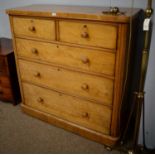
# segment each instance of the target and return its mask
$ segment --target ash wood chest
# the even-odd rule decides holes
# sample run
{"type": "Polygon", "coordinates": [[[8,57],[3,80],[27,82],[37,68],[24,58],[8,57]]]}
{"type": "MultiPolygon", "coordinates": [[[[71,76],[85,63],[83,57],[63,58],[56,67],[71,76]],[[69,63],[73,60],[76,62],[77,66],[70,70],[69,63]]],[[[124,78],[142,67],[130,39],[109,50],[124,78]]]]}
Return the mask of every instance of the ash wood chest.
{"type": "Polygon", "coordinates": [[[97,7],[60,6],[58,5],[34,5],[30,6],[6,10],[10,18],[11,27],[14,43],[14,48],[16,56],[16,61],[18,69],[18,74],[20,81],[20,87],[22,95],[22,108],[24,112],[40,119],[81,135],[88,138],[104,144],[112,146],[117,142],[121,134],[120,129],[122,125],[120,120],[121,114],[123,91],[125,80],[125,69],[127,64],[128,46],[130,22],[136,20],[138,14],[138,10],[133,10],[131,15],[130,10],[124,9],[123,14],[117,15],[112,15],[101,13],[107,8],[97,7]]]}

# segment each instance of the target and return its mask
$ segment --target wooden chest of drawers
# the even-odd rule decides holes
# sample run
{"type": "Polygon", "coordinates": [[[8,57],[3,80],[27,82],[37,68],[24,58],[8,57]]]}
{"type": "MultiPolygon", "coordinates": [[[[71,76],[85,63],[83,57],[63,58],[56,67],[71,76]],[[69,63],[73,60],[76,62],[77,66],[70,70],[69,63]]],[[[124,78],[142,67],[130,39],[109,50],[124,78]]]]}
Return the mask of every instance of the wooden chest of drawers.
{"type": "Polygon", "coordinates": [[[105,9],[101,7],[89,7],[46,5],[33,5],[31,6],[7,10],[8,15],[9,13],[16,57],[16,61],[18,68],[18,74],[20,81],[20,85],[22,96],[22,108],[24,112],[48,122],[101,143],[112,146],[119,140],[121,124],[120,120],[124,83],[125,85],[125,67],[127,63],[129,31],[131,16],[133,23],[138,16],[138,10],[133,10],[133,14],[129,14],[125,9],[123,15],[108,15],[101,12],[105,9]]]}
{"type": "Polygon", "coordinates": [[[16,69],[14,54],[12,44],[12,40],[7,38],[0,38],[0,100],[4,101],[8,101],[14,103],[12,104],[16,104],[20,102],[20,94],[18,81],[16,69]]]}

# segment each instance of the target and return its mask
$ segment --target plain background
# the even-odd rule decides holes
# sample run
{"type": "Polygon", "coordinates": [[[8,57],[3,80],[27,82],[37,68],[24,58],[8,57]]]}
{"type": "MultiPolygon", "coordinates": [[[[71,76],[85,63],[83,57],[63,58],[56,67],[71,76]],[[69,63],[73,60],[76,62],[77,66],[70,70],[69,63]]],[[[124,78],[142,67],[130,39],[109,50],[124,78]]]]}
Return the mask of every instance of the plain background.
{"type": "MultiPolygon", "coordinates": [[[[155,43],[154,45],[155,39],[155,27],[154,25],[153,31],[151,47],[150,52],[148,68],[146,81],[145,88],[146,95],[145,102],[145,108],[146,118],[145,116],[146,123],[145,127],[146,131],[146,141],[147,147],[151,148],[155,148],[155,119],[155,111],[154,113],[155,105],[155,67],[155,43]]],[[[48,3],[57,4],[75,5],[96,6],[110,6],[110,0],[0,0],[0,37],[7,37],[11,38],[10,28],[8,16],[5,13],[5,9],[14,7],[27,5],[32,4],[50,4],[48,3]]],[[[132,3],[133,1],[134,3],[134,7],[141,8],[145,8],[147,3],[147,0],[111,0],[111,5],[113,6],[126,7],[130,7],[131,9],[132,3]]],[[[140,130],[139,142],[143,141],[142,140],[142,135],[140,130]]],[[[153,7],[155,10],[155,1],[153,0],[153,7]]],[[[155,16],[153,16],[153,21],[155,18],[155,16]]]]}

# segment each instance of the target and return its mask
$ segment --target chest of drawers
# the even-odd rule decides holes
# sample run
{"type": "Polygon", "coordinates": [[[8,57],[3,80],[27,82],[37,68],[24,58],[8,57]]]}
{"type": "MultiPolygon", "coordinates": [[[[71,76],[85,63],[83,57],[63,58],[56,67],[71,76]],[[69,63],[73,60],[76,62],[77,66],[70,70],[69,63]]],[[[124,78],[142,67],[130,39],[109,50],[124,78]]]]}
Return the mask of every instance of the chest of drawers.
{"type": "Polygon", "coordinates": [[[120,129],[122,125],[120,121],[123,94],[123,90],[125,82],[125,66],[127,65],[128,45],[130,21],[134,21],[138,16],[138,10],[133,10],[133,14],[129,14],[127,10],[124,10],[124,14],[120,15],[110,15],[101,13],[105,9],[101,7],[56,6],[58,5],[34,5],[30,6],[6,10],[10,17],[11,26],[18,70],[18,74],[20,81],[20,87],[22,95],[22,109],[26,113],[53,124],[101,143],[112,146],[118,141],[120,134],[120,129]]]}
{"type": "Polygon", "coordinates": [[[12,41],[11,39],[5,38],[0,38],[0,100],[4,101],[11,102],[14,104],[16,104],[20,102],[20,94],[18,81],[16,69],[14,54],[13,50],[12,41]]]}

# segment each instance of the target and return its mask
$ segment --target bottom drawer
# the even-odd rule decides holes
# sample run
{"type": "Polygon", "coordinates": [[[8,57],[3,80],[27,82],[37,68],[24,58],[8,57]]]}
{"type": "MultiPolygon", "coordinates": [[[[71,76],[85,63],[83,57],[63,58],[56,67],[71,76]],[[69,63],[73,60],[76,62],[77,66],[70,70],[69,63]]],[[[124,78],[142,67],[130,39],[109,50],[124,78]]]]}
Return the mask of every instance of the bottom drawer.
{"type": "Polygon", "coordinates": [[[10,88],[2,87],[0,89],[0,99],[3,100],[8,101],[12,101],[13,99],[12,93],[10,88]]]}
{"type": "Polygon", "coordinates": [[[24,94],[25,104],[31,107],[46,113],[52,114],[58,117],[74,123],[87,128],[106,134],[109,134],[110,130],[111,114],[111,109],[105,106],[98,104],[93,103],[79,99],[78,98],[62,94],[61,94],[57,92],[46,89],[33,85],[27,83],[23,83],[23,90],[24,94]]]}

